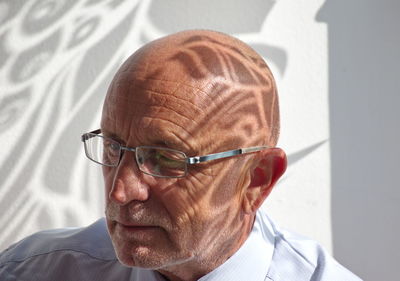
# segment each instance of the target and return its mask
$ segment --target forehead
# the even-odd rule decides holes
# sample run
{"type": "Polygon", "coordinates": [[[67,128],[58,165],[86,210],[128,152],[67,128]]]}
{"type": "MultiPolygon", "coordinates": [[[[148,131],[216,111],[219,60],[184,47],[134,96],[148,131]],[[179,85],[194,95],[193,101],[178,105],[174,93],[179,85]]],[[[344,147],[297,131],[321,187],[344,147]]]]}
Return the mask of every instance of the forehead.
{"type": "Polygon", "coordinates": [[[121,81],[113,83],[110,88],[103,108],[102,127],[105,131],[118,136],[126,141],[130,140],[136,142],[135,145],[149,145],[161,142],[175,144],[180,143],[192,148],[195,146],[193,139],[199,137],[197,133],[202,130],[201,125],[202,121],[207,114],[200,105],[206,103],[207,96],[200,89],[174,81],[158,79],[148,79],[136,78],[129,81],[121,81]]]}

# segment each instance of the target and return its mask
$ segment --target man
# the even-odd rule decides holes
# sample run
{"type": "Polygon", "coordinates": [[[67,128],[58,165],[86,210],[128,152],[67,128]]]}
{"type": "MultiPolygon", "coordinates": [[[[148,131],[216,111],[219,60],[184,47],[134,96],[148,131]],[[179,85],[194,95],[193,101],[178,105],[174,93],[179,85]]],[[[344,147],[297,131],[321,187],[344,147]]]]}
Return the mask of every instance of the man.
{"type": "Polygon", "coordinates": [[[103,166],[106,200],[106,220],[100,220],[87,228],[46,231],[36,234],[14,245],[2,254],[0,260],[0,280],[186,280],[333,280],[360,280],[334,261],[314,242],[278,230],[266,216],[257,211],[287,167],[285,152],[276,147],[279,131],[279,113],[277,92],[273,76],[262,58],[244,43],[227,35],[210,31],[185,31],[165,37],[147,44],[132,55],[122,66],[111,83],[104,104],[100,129],[82,136],[87,157],[103,166]]]}

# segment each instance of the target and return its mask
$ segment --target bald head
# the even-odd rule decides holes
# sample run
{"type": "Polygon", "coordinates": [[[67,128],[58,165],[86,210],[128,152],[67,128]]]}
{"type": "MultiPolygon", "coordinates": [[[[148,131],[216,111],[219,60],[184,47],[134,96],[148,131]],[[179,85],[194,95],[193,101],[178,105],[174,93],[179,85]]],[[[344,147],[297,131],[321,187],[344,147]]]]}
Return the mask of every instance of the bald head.
{"type": "MultiPolygon", "coordinates": [[[[279,129],[278,106],[275,84],[271,73],[262,58],[244,43],[227,35],[209,31],[185,31],[165,37],[147,44],[132,55],[120,69],[111,83],[104,106],[100,131],[106,136],[118,141],[128,148],[147,146],[146,150],[157,151],[139,156],[138,150],[131,149],[120,154],[118,167],[104,167],[103,173],[107,198],[106,214],[109,232],[119,259],[126,265],[158,269],[171,280],[197,280],[214,269],[234,253],[246,239],[254,221],[255,213],[286,168],[285,155],[279,148],[263,149],[257,152],[190,165],[176,158],[176,151],[182,152],[179,158],[205,155],[241,148],[276,144],[279,129]],[[149,174],[142,168],[147,167],[153,171],[160,169],[176,171],[176,163],[186,171],[183,177],[162,178],[153,176],[156,172],[149,174]],[[143,234],[135,235],[120,226],[121,222],[130,225],[151,225],[143,234]]],[[[115,158],[115,149],[109,152],[115,158]]]]}
{"type": "MultiPolygon", "coordinates": [[[[177,116],[172,118],[179,118],[179,111],[191,111],[194,118],[198,120],[196,126],[190,125],[182,120],[176,122],[188,129],[188,135],[194,136],[199,132],[214,130],[231,134],[231,145],[264,145],[275,146],[279,135],[279,112],[277,92],[273,76],[263,59],[250,47],[241,41],[228,35],[212,31],[196,30],[176,33],[151,42],[141,48],[128,58],[116,75],[110,87],[105,104],[104,110],[108,111],[116,105],[116,99],[126,101],[129,95],[137,95],[138,91],[131,86],[133,81],[139,88],[147,89],[147,94],[142,96],[143,99],[154,99],[154,92],[172,97],[166,101],[164,106],[173,100],[179,104],[177,116]]],[[[207,148],[211,150],[216,149],[215,145],[209,143],[207,148]]]]}

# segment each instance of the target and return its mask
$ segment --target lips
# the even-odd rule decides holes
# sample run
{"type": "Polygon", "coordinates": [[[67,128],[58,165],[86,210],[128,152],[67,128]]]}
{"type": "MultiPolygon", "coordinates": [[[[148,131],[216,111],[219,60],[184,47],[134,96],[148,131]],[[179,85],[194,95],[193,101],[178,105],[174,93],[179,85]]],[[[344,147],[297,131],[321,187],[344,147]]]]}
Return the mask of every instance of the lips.
{"type": "Polygon", "coordinates": [[[119,226],[125,230],[133,231],[138,230],[144,230],[156,228],[156,226],[142,225],[131,225],[119,224],[119,226]]]}
{"type": "Polygon", "coordinates": [[[124,223],[116,222],[117,227],[121,228],[121,230],[127,231],[131,232],[138,231],[152,230],[158,228],[158,226],[150,225],[138,224],[124,223]]]}

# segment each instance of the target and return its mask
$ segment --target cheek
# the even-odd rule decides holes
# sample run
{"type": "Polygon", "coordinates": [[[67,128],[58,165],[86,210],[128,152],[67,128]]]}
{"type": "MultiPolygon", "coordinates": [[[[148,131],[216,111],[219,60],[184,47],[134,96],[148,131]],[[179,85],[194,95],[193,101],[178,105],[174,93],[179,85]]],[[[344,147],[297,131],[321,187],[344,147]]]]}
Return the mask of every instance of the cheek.
{"type": "Polygon", "coordinates": [[[199,181],[200,178],[195,179],[188,175],[187,177],[175,180],[171,185],[159,190],[160,194],[155,194],[162,202],[171,220],[175,236],[187,236],[192,237],[196,234],[194,229],[204,224],[206,219],[204,210],[208,210],[209,207],[205,198],[207,195],[207,187],[209,182],[203,176],[202,181],[199,181]]]}
{"type": "Polygon", "coordinates": [[[222,191],[219,184],[216,184],[213,177],[205,174],[193,173],[184,178],[185,179],[178,180],[170,191],[165,193],[163,197],[164,203],[174,223],[180,231],[193,232],[191,235],[195,236],[199,229],[208,228],[208,224],[213,220],[217,220],[218,213],[221,213],[221,208],[224,208],[224,204],[221,204],[219,198],[216,202],[214,197],[218,196],[222,191]]]}

